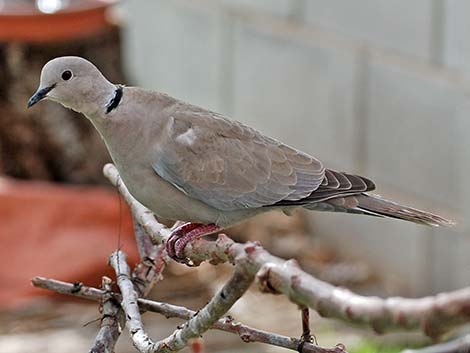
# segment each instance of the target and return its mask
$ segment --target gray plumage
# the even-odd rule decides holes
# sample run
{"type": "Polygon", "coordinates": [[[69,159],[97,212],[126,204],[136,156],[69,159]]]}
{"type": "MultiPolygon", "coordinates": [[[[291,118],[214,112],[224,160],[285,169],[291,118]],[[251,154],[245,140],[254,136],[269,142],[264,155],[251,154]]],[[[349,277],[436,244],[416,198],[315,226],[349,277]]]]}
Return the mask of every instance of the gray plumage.
{"type": "Polygon", "coordinates": [[[95,66],[84,59],[76,57],[64,57],[51,60],[42,70],[40,86],[36,95],[31,98],[29,106],[44,98],[51,99],[82,113],[92,122],[101,135],[126,185],[135,198],[161,217],[207,224],[212,223],[225,227],[260,213],[276,209],[288,211],[299,206],[314,210],[356,213],[390,217],[432,225],[448,225],[452,223],[444,218],[397,204],[366,193],[375,189],[374,183],[363,177],[326,169],[318,159],[269,137],[239,122],[231,120],[217,113],[188,104],[164,94],[131,87],[119,87],[107,81],[95,66]],[[65,70],[73,74],[66,80],[69,75],[64,75],[65,70]]]}

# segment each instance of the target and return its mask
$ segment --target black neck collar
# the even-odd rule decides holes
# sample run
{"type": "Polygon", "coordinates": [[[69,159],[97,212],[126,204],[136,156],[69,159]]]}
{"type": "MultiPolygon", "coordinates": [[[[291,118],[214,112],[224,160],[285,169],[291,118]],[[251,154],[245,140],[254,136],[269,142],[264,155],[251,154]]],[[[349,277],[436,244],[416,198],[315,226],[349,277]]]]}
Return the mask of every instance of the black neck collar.
{"type": "Polygon", "coordinates": [[[112,110],[116,109],[121,101],[123,93],[123,86],[117,84],[114,96],[108,103],[106,106],[106,114],[109,114],[112,110]]]}

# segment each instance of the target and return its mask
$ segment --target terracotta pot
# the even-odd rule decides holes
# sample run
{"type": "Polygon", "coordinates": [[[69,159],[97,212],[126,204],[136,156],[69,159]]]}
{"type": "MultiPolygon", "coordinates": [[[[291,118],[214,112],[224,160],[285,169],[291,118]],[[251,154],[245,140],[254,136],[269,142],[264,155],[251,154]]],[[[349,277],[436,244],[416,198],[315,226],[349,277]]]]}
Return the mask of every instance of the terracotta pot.
{"type": "Polygon", "coordinates": [[[15,41],[42,42],[53,41],[85,36],[92,34],[109,25],[106,16],[107,9],[113,4],[118,1],[114,0],[52,0],[50,6],[46,6],[48,0],[26,1],[0,1],[0,5],[3,4],[0,8],[0,41],[15,41]]]}
{"type": "Polygon", "coordinates": [[[79,281],[99,287],[102,275],[113,276],[113,271],[107,264],[107,258],[118,246],[119,232],[121,246],[128,255],[129,264],[133,266],[138,260],[133,231],[132,218],[124,200],[120,206],[116,191],[109,188],[20,181],[0,177],[0,306],[0,311],[6,308],[11,308],[26,304],[38,296],[51,296],[52,292],[31,287],[31,278],[38,275],[72,282],[79,281]]]}

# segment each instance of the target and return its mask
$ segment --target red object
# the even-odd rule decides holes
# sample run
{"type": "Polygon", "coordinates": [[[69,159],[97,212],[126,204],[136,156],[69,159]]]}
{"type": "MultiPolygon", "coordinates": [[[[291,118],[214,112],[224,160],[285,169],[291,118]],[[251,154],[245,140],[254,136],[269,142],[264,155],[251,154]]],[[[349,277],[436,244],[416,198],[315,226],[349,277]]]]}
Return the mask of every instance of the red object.
{"type": "Polygon", "coordinates": [[[112,269],[107,264],[108,257],[117,247],[120,227],[122,249],[128,254],[129,265],[134,265],[138,260],[137,252],[133,234],[132,219],[125,201],[121,200],[121,212],[117,192],[103,187],[68,186],[39,182],[26,182],[0,178],[0,306],[11,308],[40,295],[52,295],[48,291],[32,287],[30,281],[33,276],[43,276],[71,282],[79,281],[89,285],[100,286],[102,274],[114,278],[112,269]]]}
{"type": "Polygon", "coordinates": [[[167,245],[167,251],[169,256],[175,260],[182,263],[186,263],[184,252],[185,247],[190,241],[213,233],[220,229],[220,227],[214,224],[209,224],[189,223],[185,223],[173,231],[170,235],[167,245]]]}
{"type": "Polygon", "coordinates": [[[109,25],[106,16],[106,11],[114,1],[84,0],[79,1],[75,0],[70,2],[70,5],[53,13],[45,13],[40,11],[33,5],[18,4],[6,5],[0,11],[0,40],[5,41],[18,41],[41,42],[61,40],[90,35],[109,25]]]}

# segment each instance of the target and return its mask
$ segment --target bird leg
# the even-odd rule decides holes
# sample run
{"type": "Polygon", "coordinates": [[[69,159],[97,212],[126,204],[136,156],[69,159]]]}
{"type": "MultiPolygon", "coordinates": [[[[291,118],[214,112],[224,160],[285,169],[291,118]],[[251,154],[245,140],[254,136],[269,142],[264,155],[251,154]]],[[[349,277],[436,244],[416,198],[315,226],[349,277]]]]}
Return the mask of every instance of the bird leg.
{"type": "Polygon", "coordinates": [[[184,254],[184,250],[186,245],[191,241],[213,233],[216,231],[221,229],[220,227],[214,224],[186,223],[177,228],[171,233],[166,245],[166,249],[169,256],[177,262],[186,263],[186,258],[184,254]]]}

